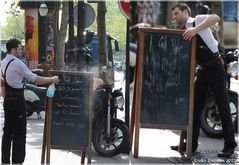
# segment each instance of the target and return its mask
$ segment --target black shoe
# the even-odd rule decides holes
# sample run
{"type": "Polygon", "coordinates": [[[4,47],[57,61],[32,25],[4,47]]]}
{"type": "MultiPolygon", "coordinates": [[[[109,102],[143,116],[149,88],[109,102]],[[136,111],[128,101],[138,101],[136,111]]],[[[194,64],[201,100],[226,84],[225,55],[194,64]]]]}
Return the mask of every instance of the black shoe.
{"type": "Polygon", "coordinates": [[[179,151],[178,150],[179,146],[170,146],[171,150],[179,151]]]}
{"type": "MultiPolygon", "coordinates": [[[[170,146],[171,150],[178,151],[179,147],[178,145],[176,146],[170,146]]],[[[183,145],[182,150],[185,151],[186,151],[186,145],[187,144],[183,145]]]]}
{"type": "Polygon", "coordinates": [[[218,156],[219,157],[227,157],[227,158],[232,156],[234,153],[234,148],[225,148],[222,150],[223,151],[219,153],[218,156]]]}

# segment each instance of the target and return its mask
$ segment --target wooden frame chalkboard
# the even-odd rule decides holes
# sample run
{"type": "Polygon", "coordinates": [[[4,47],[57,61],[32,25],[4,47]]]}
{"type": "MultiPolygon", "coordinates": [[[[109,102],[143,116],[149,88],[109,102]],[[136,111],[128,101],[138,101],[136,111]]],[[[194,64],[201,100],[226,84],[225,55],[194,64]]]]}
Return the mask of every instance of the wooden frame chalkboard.
{"type": "Polygon", "coordinates": [[[195,37],[190,41],[186,41],[182,37],[183,30],[178,30],[155,28],[145,28],[139,28],[138,37],[138,43],[134,90],[130,131],[131,145],[134,145],[134,157],[138,157],[139,135],[139,128],[150,128],[171,129],[185,131],[187,132],[187,157],[191,158],[191,151],[193,110],[194,88],[195,66],[195,46],[196,42],[195,37]]]}
{"type": "Polygon", "coordinates": [[[43,145],[42,154],[42,158],[41,162],[44,163],[45,159],[45,150],[47,150],[46,157],[46,164],[50,163],[50,149],[59,149],[74,150],[78,150],[82,151],[81,163],[84,163],[86,153],[88,158],[88,163],[91,163],[91,146],[92,124],[92,101],[93,73],[89,73],[74,71],[63,71],[51,70],[48,72],[52,75],[57,75],[61,81],[56,85],[56,90],[53,98],[48,98],[47,104],[47,110],[44,129],[43,145]]]}

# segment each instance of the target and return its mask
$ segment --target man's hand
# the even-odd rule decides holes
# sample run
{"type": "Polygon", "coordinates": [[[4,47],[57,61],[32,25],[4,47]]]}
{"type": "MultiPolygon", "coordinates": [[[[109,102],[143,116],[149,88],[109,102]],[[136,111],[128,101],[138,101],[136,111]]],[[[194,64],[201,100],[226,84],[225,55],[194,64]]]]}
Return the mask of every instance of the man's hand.
{"type": "Polygon", "coordinates": [[[197,33],[195,28],[193,27],[192,27],[188,29],[182,34],[183,39],[187,40],[191,40],[197,33]]]}
{"type": "Polygon", "coordinates": [[[57,76],[53,76],[52,78],[51,76],[52,82],[52,83],[56,83],[55,84],[59,83],[59,77],[57,76]]]}

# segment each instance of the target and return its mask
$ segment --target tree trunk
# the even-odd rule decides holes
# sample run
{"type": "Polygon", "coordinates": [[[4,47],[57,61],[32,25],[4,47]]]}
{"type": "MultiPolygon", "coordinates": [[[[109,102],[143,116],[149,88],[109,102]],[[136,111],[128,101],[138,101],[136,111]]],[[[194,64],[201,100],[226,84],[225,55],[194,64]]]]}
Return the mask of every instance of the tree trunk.
{"type": "Polygon", "coordinates": [[[105,19],[105,15],[107,11],[106,9],[106,5],[105,1],[98,1],[97,10],[97,26],[98,44],[98,66],[99,72],[98,72],[101,78],[102,76],[100,74],[100,73],[102,66],[106,65],[106,30],[105,19]]]}
{"type": "MultiPolygon", "coordinates": [[[[62,4],[62,15],[60,27],[59,31],[57,30],[56,39],[55,46],[56,44],[55,51],[56,49],[55,57],[55,61],[56,63],[55,68],[58,69],[64,69],[65,63],[64,63],[65,45],[65,41],[67,29],[68,21],[69,17],[68,8],[69,6],[68,1],[63,1],[62,4]]],[[[57,21],[56,21],[57,23],[59,22],[57,21]]],[[[59,28],[55,28],[57,29],[59,28]]]]}

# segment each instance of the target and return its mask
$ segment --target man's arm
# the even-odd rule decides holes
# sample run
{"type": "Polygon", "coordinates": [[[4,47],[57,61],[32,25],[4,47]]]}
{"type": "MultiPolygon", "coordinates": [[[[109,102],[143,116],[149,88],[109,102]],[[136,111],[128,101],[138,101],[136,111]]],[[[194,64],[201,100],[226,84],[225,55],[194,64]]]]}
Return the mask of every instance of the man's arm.
{"type": "Polygon", "coordinates": [[[210,27],[214,25],[218,22],[220,21],[220,17],[218,15],[214,14],[210,15],[203,21],[195,27],[195,28],[197,32],[197,33],[202,30],[206,28],[210,27]]]}
{"type": "Polygon", "coordinates": [[[18,65],[18,70],[22,72],[19,73],[21,73],[23,77],[30,81],[35,83],[36,84],[43,84],[54,83],[58,83],[59,81],[59,80],[58,76],[47,77],[39,76],[31,71],[29,69],[24,63],[20,63],[20,65],[18,65]]]}
{"type": "Polygon", "coordinates": [[[200,23],[195,27],[192,27],[186,30],[183,34],[184,35],[182,35],[185,40],[190,40],[199,32],[205,29],[210,27],[220,21],[220,17],[218,15],[214,14],[210,15],[208,15],[206,19],[200,23]]]}
{"type": "Polygon", "coordinates": [[[59,80],[58,76],[48,77],[37,76],[37,77],[34,83],[39,84],[55,83],[58,83],[59,81],[59,80]]]}

